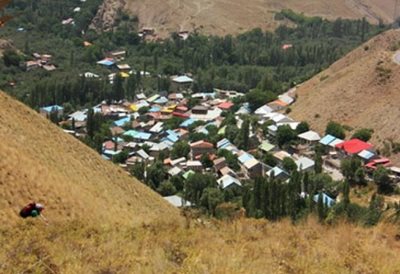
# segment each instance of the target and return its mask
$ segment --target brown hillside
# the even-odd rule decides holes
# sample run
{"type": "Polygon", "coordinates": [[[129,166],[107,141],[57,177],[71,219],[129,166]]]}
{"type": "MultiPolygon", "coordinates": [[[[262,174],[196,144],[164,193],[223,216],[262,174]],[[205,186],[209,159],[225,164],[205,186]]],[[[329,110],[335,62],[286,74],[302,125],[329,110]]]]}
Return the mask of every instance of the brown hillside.
{"type": "Polygon", "coordinates": [[[135,180],[130,178],[114,165],[103,160],[94,152],[10,97],[0,93],[0,273],[211,273],[400,273],[400,244],[396,240],[399,229],[386,223],[371,229],[365,229],[346,224],[331,227],[320,225],[311,218],[304,223],[294,227],[289,221],[273,223],[261,220],[240,220],[227,223],[205,220],[200,222],[188,219],[184,227],[180,221],[177,210],[169,206],[157,195],[135,180]],[[47,226],[38,219],[18,219],[17,214],[21,206],[33,199],[42,202],[47,206],[45,213],[51,223],[47,226]]]}
{"type": "Polygon", "coordinates": [[[123,170],[104,160],[96,153],[77,140],[67,134],[27,107],[2,93],[0,93],[0,221],[3,226],[22,222],[18,216],[19,209],[27,203],[34,200],[42,202],[47,206],[45,215],[53,222],[70,222],[77,219],[81,221],[96,222],[127,224],[150,222],[155,219],[160,220],[174,219],[179,215],[178,211],[141,183],[125,174],[123,170]]]}
{"type": "MultiPolygon", "coordinates": [[[[274,19],[274,13],[283,9],[289,8],[298,12],[303,12],[308,15],[325,17],[331,19],[340,17],[345,18],[360,18],[365,17],[373,23],[377,23],[380,17],[385,22],[389,22],[393,19],[394,0],[312,0],[308,1],[290,0],[210,0],[125,0],[126,9],[132,14],[138,16],[141,27],[153,27],[159,35],[164,36],[172,32],[187,30],[192,31],[196,29],[203,33],[219,35],[228,34],[234,34],[258,27],[270,30],[276,28],[278,23],[274,19]]],[[[121,0],[106,0],[106,2],[121,2],[121,0]]]]}
{"type": "Polygon", "coordinates": [[[330,119],[355,128],[371,128],[375,130],[373,142],[377,145],[381,145],[383,140],[390,139],[400,142],[400,126],[398,122],[400,117],[400,109],[398,105],[400,98],[399,86],[400,76],[400,66],[392,60],[400,40],[400,31],[391,30],[374,38],[335,63],[329,68],[302,85],[298,90],[298,100],[293,107],[292,116],[297,119],[309,121],[313,127],[322,133],[330,119]]]}

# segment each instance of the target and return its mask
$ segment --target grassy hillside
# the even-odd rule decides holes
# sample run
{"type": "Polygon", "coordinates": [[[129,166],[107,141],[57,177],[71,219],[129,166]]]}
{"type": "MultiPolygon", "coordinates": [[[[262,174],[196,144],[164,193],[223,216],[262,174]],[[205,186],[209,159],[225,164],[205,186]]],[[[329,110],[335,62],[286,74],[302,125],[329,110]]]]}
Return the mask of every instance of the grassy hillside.
{"type": "Polygon", "coordinates": [[[177,211],[140,183],[130,178],[114,165],[103,160],[89,149],[10,97],[0,94],[0,197],[0,273],[339,273],[394,273],[400,271],[400,243],[396,241],[399,230],[396,226],[384,224],[369,230],[347,224],[330,227],[320,225],[311,218],[295,227],[287,221],[272,223],[262,220],[241,219],[230,222],[181,218],[177,211]],[[47,206],[45,213],[50,221],[48,227],[38,219],[21,220],[17,215],[20,207],[32,200],[43,202],[47,206]]]}
{"type": "MultiPolygon", "coordinates": [[[[141,27],[147,26],[156,28],[157,32],[162,35],[166,35],[172,32],[182,30],[187,30],[191,31],[195,29],[208,34],[224,35],[230,33],[238,33],[258,27],[271,30],[278,26],[278,22],[274,21],[274,13],[283,9],[291,9],[297,12],[303,12],[308,15],[317,16],[333,19],[340,17],[345,18],[360,18],[365,17],[373,23],[377,23],[380,17],[385,22],[391,22],[393,15],[394,0],[338,0],[334,1],[326,0],[315,0],[309,1],[287,0],[280,1],[276,0],[236,0],[232,1],[222,0],[181,0],[177,1],[173,0],[164,1],[154,0],[129,0],[125,1],[127,10],[131,13],[138,16],[141,27]]],[[[122,1],[116,0],[113,2],[120,2],[122,1]]]]}
{"type": "Polygon", "coordinates": [[[70,222],[78,219],[89,223],[128,224],[149,222],[155,219],[160,220],[174,219],[179,215],[177,210],[167,204],[164,200],[141,183],[125,174],[123,170],[110,163],[105,161],[96,153],[43,118],[33,111],[2,93],[0,97],[0,172],[0,221],[3,226],[12,225],[23,222],[18,216],[19,209],[28,202],[33,201],[42,202],[47,206],[46,213],[51,222],[57,223],[70,222]]]}
{"type": "Polygon", "coordinates": [[[296,119],[309,121],[313,127],[322,133],[330,119],[355,128],[374,128],[373,142],[380,146],[384,140],[390,139],[399,142],[400,128],[398,121],[400,113],[397,103],[400,99],[398,85],[400,78],[400,66],[393,61],[393,56],[399,48],[400,30],[391,30],[374,38],[335,63],[329,68],[302,85],[298,90],[298,101],[294,106],[291,115],[296,119]]]}

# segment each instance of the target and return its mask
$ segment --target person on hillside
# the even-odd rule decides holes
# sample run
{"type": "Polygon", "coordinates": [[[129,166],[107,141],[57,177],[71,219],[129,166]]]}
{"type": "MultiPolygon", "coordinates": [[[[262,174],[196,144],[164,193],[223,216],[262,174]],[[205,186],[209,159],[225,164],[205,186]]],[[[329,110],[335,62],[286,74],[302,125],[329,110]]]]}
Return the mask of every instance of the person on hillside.
{"type": "Polygon", "coordinates": [[[30,217],[34,218],[39,217],[45,221],[47,224],[47,220],[42,214],[43,209],[44,211],[44,207],[42,204],[33,202],[31,203],[30,203],[21,210],[19,214],[20,214],[21,217],[25,219],[26,218],[30,217]]]}

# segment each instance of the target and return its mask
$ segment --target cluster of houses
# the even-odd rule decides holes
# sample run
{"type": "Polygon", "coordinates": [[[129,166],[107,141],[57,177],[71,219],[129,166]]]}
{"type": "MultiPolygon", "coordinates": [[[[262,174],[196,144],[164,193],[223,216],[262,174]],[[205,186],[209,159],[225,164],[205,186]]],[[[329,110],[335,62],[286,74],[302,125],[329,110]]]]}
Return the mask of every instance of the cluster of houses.
{"type": "MultiPolygon", "coordinates": [[[[259,108],[252,113],[247,103],[235,108],[235,114],[238,128],[242,126],[242,115],[255,115],[260,125],[269,122],[268,133],[265,135],[259,131],[250,129],[250,138],[253,144],[249,151],[241,150],[225,137],[226,126],[222,126],[224,119],[223,112],[232,111],[234,104],[231,99],[244,95],[233,91],[216,90],[211,93],[200,93],[190,94],[177,92],[169,94],[165,93],[155,94],[148,96],[142,93],[136,95],[136,99],[132,102],[124,101],[108,104],[104,102],[92,108],[95,112],[100,113],[112,121],[110,129],[113,137],[102,144],[102,157],[109,160],[124,152],[129,154],[122,166],[129,170],[134,165],[139,162],[143,162],[149,165],[155,161],[161,153],[171,151],[176,143],[183,140],[188,141],[191,150],[187,157],[169,158],[165,159],[163,163],[168,172],[168,176],[180,176],[184,179],[197,172],[213,173],[222,189],[241,188],[243,180],[255,178],[261,176],[271,176],[286,181],[290,176],[283,164],[285,158],[292,158],[299,171],[313,171],[315,166],[314,157],[314,146],[318,144],[324,146],[329,153],[324,158],[324,167],[329,166],[339,171],[341,159],[352,156],[359,157],[364,163],[366,169],[375,170],[379,165],[390,166],[390,159],[383,158],[378,155],[371,144],[357,139],[347,140],[342,140],[330,135],[321,137],[317,132],[310,130],[297,135],[299,143],[285,150],[280,149],[276,144],[276,135],[279,127],[285,125],[295,130],[300,123],[282,113],[282,109],[294,102],[293,90],[280,96],[277,100],[259,108]],[[211,124],[218,128],[219,141],[214,144],[204,140],[189,143],[189,132],[196,132],[208,135],[208,128],[211,124]],[[219,150],[227,150],[236,156],[240,170],[230,168],[225,157],[217,157],[219,150]],[[260,155],[271,154],[277,164],[273,166],[269,166],[262,161],[260,155]],[[205,155],[214,163],[212,168],[203,166],[202,159],[205,155]],[[188,107],[189,97],[198,99],[198,105],[188,107]],[[169,121],[175,117],[180,122],[171,128],[169,121]]],[[[68,120],[62,123],[74,123],[74,129],[65,131],[75,135],[86,134],[87,109],[68,114],[68,120]]],[[[54,111],[62,114],[63,110],[61,106],[49,106],[41,109],[41,113],[47,116],[54,111]]],[[[179,76],[176,83],[185,85],[191,79],[186,76],[179,76]]],[[[324,199],[329,207],[333,203],[332,199],[324,193],[324,199]]],[[[172,201],[178,201],[180,197],[168,197],[172,201]]]]}
{"type": "Polygon", "coordinates": [[[45,54],[33,53],[32,57],[33,55],[34,60],[26,61],[24,65],[24,66],[27,72],[28,71],[38,68],[41,68],[47,71],[52,71],[56,70],[56,66],[52,63],[52,55],[48,54],[45,54]]]}

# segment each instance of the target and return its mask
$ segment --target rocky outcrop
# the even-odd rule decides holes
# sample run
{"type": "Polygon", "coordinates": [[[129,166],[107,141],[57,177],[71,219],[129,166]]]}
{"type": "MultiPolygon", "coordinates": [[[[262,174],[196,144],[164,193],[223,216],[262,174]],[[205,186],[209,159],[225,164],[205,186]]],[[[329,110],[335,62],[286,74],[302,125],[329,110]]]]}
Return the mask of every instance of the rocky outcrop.
{"type": "Polygon", "coordinates": [[[123,9],[125,5],[126,4],[124,0],[104,0],[98,11],[96,15],[93,19],[91,25],[88,27],[98,32],[104,31],[108,31],[112,30],[115,25],[116,20],[118,16],[119,11],[123,9]]]}

